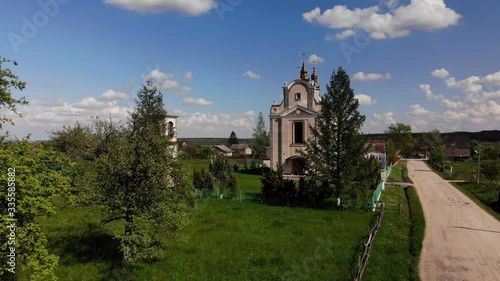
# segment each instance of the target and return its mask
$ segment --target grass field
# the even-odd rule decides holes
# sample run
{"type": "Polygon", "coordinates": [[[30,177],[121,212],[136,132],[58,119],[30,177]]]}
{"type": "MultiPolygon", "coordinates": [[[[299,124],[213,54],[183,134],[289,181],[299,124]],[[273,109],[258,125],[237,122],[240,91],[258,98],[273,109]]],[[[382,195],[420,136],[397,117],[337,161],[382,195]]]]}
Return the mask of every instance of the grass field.
{"type": "Polygon", "coordinates": [[[408,173],[406,162],[405,160],[401,160],[396,166],[393,166],[391,173],[387,179],[388,182],[404,182],[413,183],[411,179],[409,178],[408,173]]]}
{"type": "MultiPolygon", "coordinates": [[[[199,200],[188,226],[179,232],[180,238],[175,239],[167,235],[161,237],[164,247],[161,258],[153,263],[122,264],[119,249],[119,244],[111,235],[121,232],[123,228],[121,223],[100,224],[101,215],[97,207],[62,208],[55,216],[42,221],[49,243],[49,251],[59,256],[60,260],[56,273],[60,280],[96,280],[100,281],[157,280],[338,280],[350,280],[356,273],[357,260],[376,213],[354,209],[347,211],[310,209],[269,206],[254,200],[240,201],[224,200],[199,200]]],[[[411,234],[406,209],[402,214],[387,212],[376,242],[368,268],[364,280],[387,280],[386,276],[406,277],[413,264],[408,250],[411,234]]],[[[260,191],[260,176],[235,173],[240,190],[257,195],[260,191]]],[[[406,202],[399,192],[392,200],[392,189],[383,193],[382,200],[406,202]]],[[[206,161],[192,161],[191,164],[199,166],[206,165],[206,161]]]]}
{"type": "Polygon", "coordinates": [[[440,175],[443,179],[450,180],[461,180],[472,181],[476,180],[477,168],[477,161],[469,161],[467,162],[445,162],[443,166],[444,170],[443,172],[434,169],[434,171],[440,175]]]}
{"type": "Polygon", "coordinates": [[[121,265],[117,241],[113,240],[111,235],[118,230],[119,224],[102,226],[99,223],[100,214],[97,209],[89,208],[65,209],[52,218],[43,221],[50,245],[50,251],[60,256],[60,263],[56,273],[60,280],[235,280],[287,280],[294,276],[301,276],[302,280],[348,280],[355,270],[353,260],[374,216],[372,212],[360,211],[343,212],[266,206],[262,204],[228,201],[202,200],[199,204],[198,210],[194,213],[190,224],[180,232],[182,239],[172,240],[165,236],[163,242],[166,246],[163,257],[157,262],[152,264],[142,263],[131,266],[121,265]]]}
{"type": "Polygon", "coordinates": [[[392,280],[396,281],[405,280],[420,280],[418,276],[418,263],[424,235],[424,230],[425,224],[422,210],[415,190],[411,187],[407,189],[408,197],[408,201],[403,187],[387,185],[381,196],[381,201],[387,203],[381,227],[374,242],[368,265],[363,276],[364,281],[392,280]],[[409,206],[412,211],[411,217],[409,211],[409,206]],[[399,203],[402,206],[400,210],[399,203]]]}

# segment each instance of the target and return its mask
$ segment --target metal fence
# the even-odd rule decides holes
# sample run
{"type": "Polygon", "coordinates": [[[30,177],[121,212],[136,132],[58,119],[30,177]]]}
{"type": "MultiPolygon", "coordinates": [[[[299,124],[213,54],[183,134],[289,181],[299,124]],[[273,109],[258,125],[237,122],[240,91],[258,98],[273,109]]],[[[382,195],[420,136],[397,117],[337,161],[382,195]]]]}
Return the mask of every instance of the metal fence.
{"type": "Polygon", "coordinates": [[[237,201],[241,202],[248,201],[259,201],[260,199],[259,193],[255,192],[250,192],[239,190],[234,190],[224,189],[222,190],[218,188],[214,188],[212,189],[196,189],[196,195],[198,199],[203,200],[212,200],[237,201]]]}

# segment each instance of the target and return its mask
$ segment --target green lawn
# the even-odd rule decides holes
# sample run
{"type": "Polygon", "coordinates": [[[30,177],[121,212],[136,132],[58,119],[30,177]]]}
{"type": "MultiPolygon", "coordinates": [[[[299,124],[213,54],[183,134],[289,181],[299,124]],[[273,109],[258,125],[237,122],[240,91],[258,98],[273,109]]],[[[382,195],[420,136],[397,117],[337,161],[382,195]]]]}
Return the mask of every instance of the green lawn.
{"type": "Polygon", "coordinates": [[[405,160],[401,160],[397,165],[392,167],[392,169],[391,173],[387,179],[388,182],[402,182],[413,183],[411,179],[409,178],[408,174],[407,165],[405,160]]]}
{"type": "Polygon", "coordinates": [[[444,170],[443,172],[433,169],[437,173],[444,179],[449,180],[459,180],[472,181],[476,180],[477,168],[477,161],[469,161],[467,162],[445,162],[443,166],[444,170]]]}
{"type": "Polygon", "coordinates": [[[419,280],[418,273],[418,263],[424,235],[424,226],[425,224],[422,210],[415,190],[411,187],[407,189],[409,199],[412,212],[412,216],[410,216],[408,202],[403,187],[387,185],[381,196],[381,201],[387,204],[381,226],[375,239],[369,261],[363,276],[363,281],[394,280],[394,281],[407,280],[419,280]],[[399,204],[402,204],[401,214],[399,204]]]}
{"type": "MultiPolygon", "coordinates": [[[[120,255],[117,241],[112,238],[112,234],[121,231],[121,223],[100,224],[100,212],[94,207],[62,209],[58,214],[42,221],[48,237],[50,251],[61,258],[56,273],[60,280],[245,280],[317,280],[347,280],[354,276],[357,257],[376,213],[360,210],[340,211],[268,206],[255,201],[207,200],[200,200],[188,226],[180,231],[181,239],[173,239],[166,235],[161,238],[165,247],[162,257],[155,263],[139,263],[135,265],[125,265],[120,262],[120,255]]],[[[260,176],[235,174],[241,188],[256,193],[260,190],[260,176]]]]}

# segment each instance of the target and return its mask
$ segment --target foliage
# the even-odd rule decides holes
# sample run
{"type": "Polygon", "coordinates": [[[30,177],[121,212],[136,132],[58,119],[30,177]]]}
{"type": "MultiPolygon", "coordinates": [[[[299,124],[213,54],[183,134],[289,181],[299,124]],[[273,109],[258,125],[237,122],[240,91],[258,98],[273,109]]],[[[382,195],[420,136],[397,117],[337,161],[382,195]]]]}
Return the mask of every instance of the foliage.
{"type": "Polygon", "coordinates": [[[235,132],[233,131],[232,131],[229,138],[227,142],[229,148],[232,144],[238,144],[239,142],[235,132]]]}
{"type": "Polygon", "coordinates": [[[500,180],[500,159],[496,160],[483,160],[481,163],[481,172],[487,180],[492,181],[492,182],[500,180]]]}
{"type": "MultiPolygon", "coordinates": [[[[19,142],[0,144],[0,166],[5,168],[0,175],[0,181],[3,187],[0,191],[0,200],[2,207],[1,217],[6,222],[6,226],[0,228],[0,239],[1,251],[4,258],[15,248],[16,260],[15,277],[28,276],[34,280],[55,280],[54,269],[57,265],[59,259],[54,255],[49,253],[47,249],[47,239],[38,222],[40,218],[56,213],[56,208],[53,203],[54,199],[65,192],[69,185],[69,179],[64,168],[67,164],[67,160],[59,153],[40,145],[32,145],[26,139],[19,142]],[[11,230],[6,227],[8,219],[15,219],[15,231],[16,235],[15,244],[8,243],[7,238],[10,234],[11,230]]],[[[0,275],[4,277],[11,274],[6,271],[7,261],[3,259],[0,268],[0,275]]]]}
{"type": "Polygon", "coordinates": [[[297,198],[298,204],[315,208],[324,200],[332,196],[332,189],[328,185],[328,183],[324,182],[320,184],[310,179],[300,178],[298,185],[297,198]]]}
{"type": "Polygon", "coordinates": [[[256,163],[255,159],[253,159],[251,160],[250,169],[255,169],[256,167],[256,163]]]}
{"type": "Polygon", "coordinates": [[[435,168],[440,170],[441,172],[443,171],[443,167],[446,156],[444,147],[442,145],[438,145],[432,149],[429,161],[435,168]]]}
{"type": "Polygon", "coordinates": [[[220,185],[221,193],[227,188],[231,190],[236,190],[237,188],[236,180],[232,172],[231,167],[228,161],[225,157],[220,156],[216,156],[211,159],[210,166],[210,171],[214,179],[218,181],[220,185]]]}
{"type": "Polygon", "coordinates": [[[269,204],[283,205],[294,199],[297,191],[294,180],[287,180],[283,178],[282,167],[277,167],[277,170],[265,169],[261,181],[262,187],[261,191],[264,201],[269,204]]]}
{"type": "Polygon", "coordinates": [[[365,164],[360,166],[359,169],[357,181],[359,186],[358,188],[354,189],[355,194],[351,194],[351,198],[356,198],[361,195],[366,193],[367,190],[372,190],[376,189],[376,188],[379,183],[381,179],[381,171],[382,169],[380,161],[373,155],[366,159],[365,160],[365,164]]]}
{"type": "Polygon", "coordinates": [[[187,222],[187,215],[194,205],[194,194],[191,183],[186,178],[184,168],[180,162],[176,161],[168,150],[169,138],[165,134],[165,118],[167,114],[163,104],[163,96],[149,80],[139,92],[134,111],[131,115],[127,127],[120,127],[110,121],[97,121],[89,128],[83,128],[79,125],[53,134],[53,143],[62,150],[70,153],[76,162],[74,176],[81,172],[84,176],[78,180],[74,180],[79,189],[76,193],[84,203],[100,204],[105,215],[103,222],[124,221],[122,232],[115,237],[119,240],[123,261],[134,261],[153,258],[158,255],[161,246],[157,238],[158,232],[172,234],[187,222]],[[78,158],[79,151],[85,151],[83,159],[78,158]],[[86,141],[90,142],[89,147],[84,146],[86,141]],[[84,137],[83,141],[77,138],[84,137]]]}
{"type": "Polygon", "coordinates": [[[411,125],[406,125],[402,123],[397,123],[395,124],[391,124],[388,129],[385,133],[387,134],[387,138],[391,140],[394,144],[396,149],[399,153],[405,157],[411,156],[413,149],[415,145],[415,141],[413,138],[411,131],[411,125]]]}
{"type": "Polygon", "coordinates": [[[496,202],[498,206],[499,210],[500,208],[500,182],[499,184],[500,178],[500,159],[496,159],[498,160],[486,160],[481,163],[481,171],[485,178],[490,181],[492,189],[496,189],[496,190],[498,194],[496,202]]]}
{"type": "Polygon", "coordinates": [[[266,155],[266,150],[270,145],[270,137],[265,126],[264,118],[262,112],[260,112],[258,118],[257,117],[256,127],[252,130],[254,131],[253,133],[254,143],[253,145],[255,157],[260,160],[266,155]]]}
{"type": "Polygon", "coordinates": [[[499,160],[500,158],[500,143],[482,143],[478,146],[480,146],[481,159],[484,160],[499,160]]]}
{"type": "Polygon", "coordinates": [[[346,72],[340,67],[337,73],[333,72],[328,86],[327,84],[327,93],[323,96],[321,101],[322,107],[320,115],[316,118],[316,126],[310,128],[312,136],[307,144],[307,152],[303,156],[307,161],[306,170],[307,180],[314,182],[318,181],[334,189],[334,195],[339,198],[344,189],[352,184],[352,182],[356,179],[357,171],[365,162],[364,156],[367,150],[364,140],[359,132],[365,120],[365,116],[358,111],[359,103],[355,97],[354,92],[350,85],[350,79],[346,72]]]}
{"type": "MultiPolygon", "coordinates": [[[[17,99],[13,97],[12,92],[16,90],[20,91],[24,90],[26,86],[26,82],[21,81],[9,68],[4,68],[3,65],[5,63],[13,63],[14,67],[18,65],[16,61],[12,61],[7,59],[0,56],[0,111],[4,108],[19,116],[22,116],[17,111],[17,105],[24,105],[29,104],[24,97],[17,99]]],[[[12,118],[7,117],[6,113],[1,112],[0,117],[0,129],[2,129],[4,123],[9,123],[13,125],[12,118]]]]}
{"type": "Polygon", "coordinates": [[[388,163],[386,164],[389,165],[390,163],[394,163],[397,162],[398,158],[398,156],[396,148],[393,141],[390,139],[388,139],[387,142],[386,146],[387,158],[388,163]]]}

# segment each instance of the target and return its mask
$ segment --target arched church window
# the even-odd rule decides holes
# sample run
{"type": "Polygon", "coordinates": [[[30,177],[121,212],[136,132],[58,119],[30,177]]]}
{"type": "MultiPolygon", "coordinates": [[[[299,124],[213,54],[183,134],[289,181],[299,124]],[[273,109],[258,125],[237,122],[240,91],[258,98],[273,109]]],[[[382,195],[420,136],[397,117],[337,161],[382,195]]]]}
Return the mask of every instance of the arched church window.
{"type": "Polygon", "coordinates": [[[169,137],[173,137],[174,135],[174,126],[173,122],[169,121],[171,122],[168,122],[167,128],[167,132],[169,137]]]}
{"type": "Polygon", "coordinates": [[[301,99],[301,93],[295,93],[295,101],[300,101],[301,99]]]}
{"type": "Polygon", "coordinates": [[[304,142],[304,124],[302,121],[298,121],[293,123],[294,141],[294,143],[299,144],[303,144],[304,142]]]}

